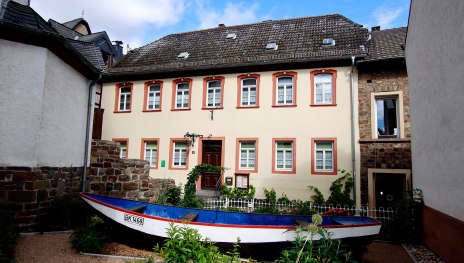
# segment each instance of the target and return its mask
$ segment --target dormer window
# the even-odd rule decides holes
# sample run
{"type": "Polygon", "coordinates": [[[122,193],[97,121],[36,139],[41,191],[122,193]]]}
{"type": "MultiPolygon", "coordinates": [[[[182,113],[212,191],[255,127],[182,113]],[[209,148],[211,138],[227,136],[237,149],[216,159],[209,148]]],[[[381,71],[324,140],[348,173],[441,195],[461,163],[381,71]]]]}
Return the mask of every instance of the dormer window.
{"type": "Polygon", "coordinates": [[[270,51],[274,50],[274,51],[278,49],[278,45],[274,42],[270,42],[272,43],[268,43],[266,47],[266,50],[270,51]]]}
{"type": "Polygon", "coordinates": [[[227,35],[226,38],[227,39],[236,39],[237,35],[235,33],[231,33],[227,35]]]}
{"type": "Polygon", "coordinates": [[[324,40],[323,38],[322,45],[325,46],[334,46],[335,44],[335,40],[332,38],[325,38],[324,40]]]}
{"type": "Polygon", "coordinates": [[[187,52],[183,52],[179,54],[177,58],[182,59],[187,59],[189,57],[189,53],[187,52]]]}

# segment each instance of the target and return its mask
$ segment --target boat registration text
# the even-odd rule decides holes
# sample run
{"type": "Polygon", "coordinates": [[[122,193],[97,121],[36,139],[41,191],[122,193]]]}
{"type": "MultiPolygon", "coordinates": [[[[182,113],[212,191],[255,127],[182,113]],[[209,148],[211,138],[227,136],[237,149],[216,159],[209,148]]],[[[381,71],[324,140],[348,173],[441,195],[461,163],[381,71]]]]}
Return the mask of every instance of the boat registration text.
{"type": "Polygon", "coordinates": [[[142,217],[137,216],[130,214],[124,214],[124,221],[129,223],[139,225],[143,225],[144,223],[144,218],[142,217]]]}

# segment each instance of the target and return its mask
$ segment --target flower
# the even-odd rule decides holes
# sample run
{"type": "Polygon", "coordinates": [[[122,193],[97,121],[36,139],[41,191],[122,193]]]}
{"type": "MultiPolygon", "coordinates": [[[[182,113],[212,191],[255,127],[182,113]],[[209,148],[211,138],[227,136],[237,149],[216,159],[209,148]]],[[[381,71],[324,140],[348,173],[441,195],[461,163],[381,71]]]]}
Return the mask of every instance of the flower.
{"type": "Polygon", "coordinates": [[[309,232],[313,234],[316,234],[318,231],[318,226],[315,224],[310,224],[307,226],[308,232],[309,232]]]}
{"type": "Polygon", "coordinates": [[[312,223],[316,225],[317,227],[317,225],[321,225],[323,220],[322,216],[319,214],[314,214],[312,217],[312,223]]]}

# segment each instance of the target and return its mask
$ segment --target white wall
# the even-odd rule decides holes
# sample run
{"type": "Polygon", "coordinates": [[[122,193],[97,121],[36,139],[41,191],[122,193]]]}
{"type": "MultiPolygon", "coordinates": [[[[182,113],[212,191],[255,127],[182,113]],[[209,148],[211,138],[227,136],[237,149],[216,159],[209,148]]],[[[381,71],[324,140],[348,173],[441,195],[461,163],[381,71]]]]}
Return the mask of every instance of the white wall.
{"type": "Polygon", "coordinates": [[[86,118],[87,89],[89,81],[47,49],[4,40],[0,40],[0,78],[1,84],[0,109],[1,113],[0,130],[0,166],[82,166],[83,162],[86,118]]]}
{"type": "Polygon", "coordinates": [[[464,141],[463,137],[464,131],[464,30],[463,22],[464,12],[464,2],[460,0],[437,1],[433,0],[412,0],[406,50],[406,58],[410,87],[411,126],[412,130],[413,187],[424,190],[425,205],[464,221],[464,141]]]}
{"type": "MultiPolygon", "coordinates": [[[[261,74],[259,97],[259,109],[237,109],[237,74],[225,74],[224,98],[223,109],[214,111],[214,121],[210,120],[210,111],[201,109],[203,94],[203,78],[208,76],[192,76],[192,106],[190,111],[171,111],[172,91],[172,79],[163,79],[162,112],[143,112],[144,88],[144,81],[133,81],[132,106],[132,113],[113,113],[115,100],[115,83],[105,83],[103,89],[102,106],[105,110],[102,139],[129,138],[128,158],[141,158],[141,138],[159,138],[159,160],[166,160],[166,168],[151,169],[150,176],[157,178],[172,178],[178,183],[186,184],[187,170],[170,170],[168,166],[169,160],[169,138],[181,138],[187,132],[225,138],[224,166],[230,169],[225,172],[225,177],[234,177],[236,158],[236,138],[258,138],[258,172],[250,175],[250,183],[257,188],[257,197],[263,197],[263,188],[275,189],[279,197],[282,192],[293,198],[308,200],[313,193],[308,190],[308,185],[317,186],[328,197],[330,184],[339,176],[311,174],[311,138],[337,138],[338,158],[338,169],[351,170],[350,86],[349,67],[335,67],[330,69],[337,70],[337,106],[325,107],[310,107],[310,71],[320,68],[292,70],[298,73],[297,84],[297,107],[272,108],[272,76],[273,72],[256,72],[261,74]],[[272,172],[272,138],[296,138],[296,174],[277,174],[272,172]]],[[[189,156],[189,171],[200,161],[198,141],[193,149],[196,153],[189,156]]],[[[358,164],[359,166],[359,144],[356,149],[358,164]]],[[[357,103],[357,93],[354,101],[357,103]]],[[[355,135],[358,137],[358,128],[355,135]]],[[[359,172],[357,181],[359,184],[359,172]]],[[[359,189],[357,192],[359,201],[359,189]]]]}

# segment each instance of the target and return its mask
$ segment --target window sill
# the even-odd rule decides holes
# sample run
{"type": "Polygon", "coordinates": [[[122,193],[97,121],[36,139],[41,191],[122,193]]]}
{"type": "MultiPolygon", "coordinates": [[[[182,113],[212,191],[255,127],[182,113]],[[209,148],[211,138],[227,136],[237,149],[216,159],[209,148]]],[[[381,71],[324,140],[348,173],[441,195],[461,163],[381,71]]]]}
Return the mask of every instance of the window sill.
{"type": "Polygon", "coordinates": [[[188,167],[171,167],[168,169],[173,170],[188,170],[188,167]]]}
{"type": "Polygon", "coordinates": [[[312,174],[315,175],[337,175],[337,172],[335,171],[312,171],[312,174]]]}
{"type": "Polygon", "coordinates": [[[257,168],[256,170],[237,170],[236,169],[235,174],[247,174],[249,175],[251,173],[256,173],[258,172],[257,168]]]}
{"type": "Polygon", "coordinates": [[[161,109],[155,109],[153,110],[144,110],[141,112],[161,112],[161,109]]]}
{"type": "Polygon", "coordinates": [[[297,107],[297,105],[296,104],[292,104],[290,105],[272,105],[273,108],[288,107],[297,107]]]}
{"type": "Polygon", "coordinates": [[[275,174],[296,174],[296,171],[295,170],[285,171],[286,170],[281,171],[277,170],[273,170],[272,173],[275,174]]]}
{"type": "Polygon", "coordinates": [[[150,166],[150,170],[156,170],[159,168],[156,166],[150,166]]]}
{"type": "Polygon", "coordinates": [[[131,113],[131,110],[127,111],[115,111],[112,113],[131,113]]]}
{"type": "Polygon", "coordinates": [[[223,107],[203,107],[200,109],[205,110],[221,110],[225,108],[223,107]]]}
{"type": "Polygon", "coordinates": [[[240,109],[257,109],[261,107],[257,106],[238,106],[235,108],[240,109]]]}
{"type": "Polygon", "coordinates": [[[411,139],[409,138],[387,138],[381,139],[375,138],[373,139],[361,139],[360,138],[359,143],[411,143],[411,139]]]}
{"type": "Polygon", "coordinates": [[[338,105],[336,104],[310,104],[310,107],[328,107],[333,106],[331,107],[336,106],[338,105]]]}
{"type": "Polygon", "coordinates": [[[189,111],[192,109],[188,108],[184,108],[186,109],[171,109],[171,111],[189,111]]]}

